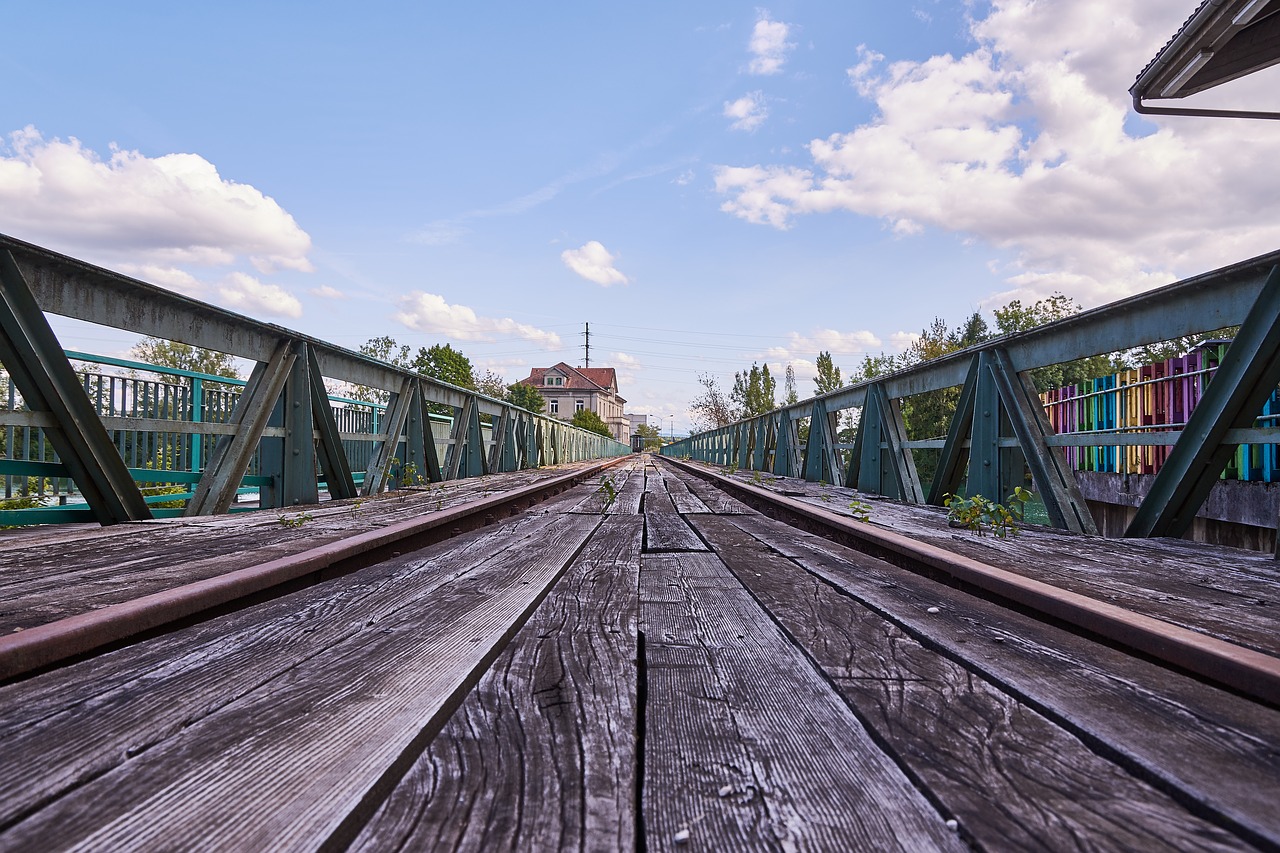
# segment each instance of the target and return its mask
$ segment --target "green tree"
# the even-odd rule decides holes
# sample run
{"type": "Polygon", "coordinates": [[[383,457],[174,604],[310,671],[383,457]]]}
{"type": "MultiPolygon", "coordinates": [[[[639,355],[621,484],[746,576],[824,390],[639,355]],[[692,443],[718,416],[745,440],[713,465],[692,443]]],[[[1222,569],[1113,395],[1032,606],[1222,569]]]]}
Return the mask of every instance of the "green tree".
{"type": "MultiPolygon", "coordinates": [[[[1074,299],[1056,291],[1051,296],[1026,306],[1016,299],[993,311],[1000,334],[1010,334],[1029,330],[1048,323],[1063,319],[1079,312],[1081,308],[1074,299]]],[[[1031,375],[1036,388],[1040,392],[1053,388],[1080,383],[1124,368],[1123,359],[1108,355],[1097,355],[1086,358],[1032,370],[1031,375]]]]}
{"type": "Polygon", "coordinates": [[[420,347],[410,366],[419,373],[463,388],[475,390],[474,370],[470,359],[449,344],[437,344],[427,348],[420,347]]]}
{"type": "Polygon", "coordinates": [[[786,367],[784,377],[784,395],[783,406],[789,406],[793,405],[799,401],[799,399],[796,388],[796,383],[794,367],[789,363],[786,367]]]}
{"type": "Polygon", "coordinates": [[[767,363],[761,368],[754,362],[750,370],[736,373],[734,387],[729,396],[736,409],[736,419],[750,418],[765,414],[775,408],[776,381],[771,377],[767,363]]]}
{"type": "Polygon", "coordinates": [[[518,382],[508,387],[505,399],[510,403],[535,413],[542,413],[545,408],[545,399],[536,387],[523,382],[518,382]]]}
{"type": "Polygon", "coordinates": [[[365,355],[402,368],[409,368],[413,365],[410,356],[410,347],[406,345],[398,345],[394,338],[387,336],[379,336],[371,339],[359,347],[359,352],[365,355]]]}
{"type": "MultiPolygon", "coordinates": [[[[228,354],[153,337],[146,337],[131,349],[131,353],[135,358],[148,364],[237,379],[241,378],[232,356],[228,354]]],[[[190,384],[190,379],[183,377],[172,377],[178,384],[190,384]]]]}
{"type": "Polygon", "coordinates": [[[720,388],[717,380],[712,374],[699,374],[698,380],[703,389],[702,393],[688,404],[694,431],[704,431],[727,425],[739,419],[737,411],[730,400],[720,388]]]}
{"type": "MultiPolygon", "coordinates": [[[[359,347],[360,353],[383,362],[467,389],[477,390],[471,361],[459,351],[452,348],[449,344],[420,347],[417,353],[411,356],[411,347],[399,344],[391,336],[379,336],[371,339],[359,347]]],[[[387,390],[356,385],[350,392],[354,399],[375,403],[385,404],[390,399],[387,390]]],[[[428,404],[431,412],[448,415],[452,413],[450,407],[439,404],[428,404]]],[[[502,396],[501,390],[493,396],[502,396]]]]}
{"type": "Polygon", "coordinates": [[[817,376],[815,377],[816,393],[820,395],[832,392],[844,386],[840,368],[835,366],[830,351],[821,351],[817,357],[817,376]]]}
{"type": "Polygon", "coordinates": [[[646,450],[654,449],[662,446],[662,442],[659,427],[647,424],[640,424],[636,429],[636,435],[643,437],[643,448],[646,450]]]}
{"type": "Polygon", "coordinates": [[[473,375],[472,382],[473,386],[481,393],[497,399],[502,399],[507,391],[507,385],[502,376],[489,370],[473,375]]]}
{"type": "Polygon", "coordinates": [[[612,437],[612,432],[608,426],[597,413],[589,409],[577,410],[570,422],[574,426],[608,437],[612,437]]]}

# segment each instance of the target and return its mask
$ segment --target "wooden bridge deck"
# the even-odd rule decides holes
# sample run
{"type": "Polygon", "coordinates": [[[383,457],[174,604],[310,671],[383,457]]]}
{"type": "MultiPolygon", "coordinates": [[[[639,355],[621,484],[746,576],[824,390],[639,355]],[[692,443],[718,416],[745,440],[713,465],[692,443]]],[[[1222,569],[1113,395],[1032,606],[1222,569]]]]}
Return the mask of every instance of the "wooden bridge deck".
{"type": "MultiPolygon", "coordinates": [[[[1050,849],[1226,850],[1280,847],[1280,710],[771,520],[684,471],[639,457],[610,472],[613,497],[593,479],[508,518],[294,591],[10,680],[0,691],[0,849],[663,849],[1050,849]]],[[[192,581],[164,575],[164,563],[229,569],[389,523],[380,515],[445,513],[429,494],[316,510],[301,527],[286,527],[273,513],[188,525],[152,525],[0,547],[6,583],[21,575],[28,586],[6,588],[6,632],[192,581]],[[126,585],[113,570],[141,573],[126,585]]],[[[1274,574],[1224,551],[1155,546],[1141,558],[1191,581],[1162,580],[1158,608],[1203,628],[1192,592],[1235,590],[1208,629],[1274,653],[1274,574]],[[1257,601],[1246,620],[1230,618],[1250,596],[1257,601]]],[[[1156,598],[1129,568],[1095,556],[1091,572],[1070,571],[1093,591],[1131,601],[1156,598]]],[[[935,518],[878,502],[872,519],[923,537],[953,537],[935,518]]],[[[1048,562],[1029,536],[995,550],[1033,570],[1048,562]]],[[[964,533],[954,547],[993,550],[964,533]]],[[[1058,537],[1075,560],[1077,540],[1058,537]]]]}

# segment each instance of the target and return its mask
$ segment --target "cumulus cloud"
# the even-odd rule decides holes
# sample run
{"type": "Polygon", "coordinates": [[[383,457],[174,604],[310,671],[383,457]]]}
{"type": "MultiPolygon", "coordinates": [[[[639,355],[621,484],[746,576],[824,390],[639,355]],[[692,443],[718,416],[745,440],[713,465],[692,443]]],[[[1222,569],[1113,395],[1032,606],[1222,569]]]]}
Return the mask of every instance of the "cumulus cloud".
{"type": "Polygon", "coordinates": [[[309,271],[310,238],[280,205],[255,187],[224,179],[210,162],[195,154],[168,154],[152,158],[135,151],[113,148],[106,160],[74,138],[46,140],[33,126],[11,133],[0,147],[0,229],[19,237],[70,251],[124,257],[159,265],[190,264],[224,267],[246,258],[263,274],[281,268],[309,271]]]}
{"type": "Polygon", "coordinates": [[[836,365],[852,367],[868,354],[877,353],[882,349],[882,340],[868,330],[845,332],[832,329],[817,329],[807,334],[791,331],[785,344],[770,347],[762,355],[765,361],[770,362],[770,370],[777,374],[776,378],[780,381],[787,365],[792,366],[798,380],[812,379],[816,375],[816,356],[823,351],[830,352],[836,365]]]}
{"type": "Polygon", "coordinates": [[[736,130],[753,131],[763,123],[768,116],[768,111],[763,94],[759,91],[753,91],[731,102],[724,102],[723,115],[727,118],[734,119],[731,128],[736,130]]]}
{"type": "Polygon", "coordinates": [[[448,304],[441,295],[416,291],[402,298],[394,319],[411,329],[426,333],[446,335],[455,339],[489,341],[513,337],[532,342],[548,350],[561,348],[561,340],[557,334],[519,323],[509,318],[491,318],[479,316],[468,306],[448,304]]]}
{"type": "Polygon", "coordinates": [[[770,20],[768,11],[762,11],[753,28],[748,47],[751,57],[748,67],[749,73],[756,75],[771,75],[779,73],[785,63],[788,52],[796,45],[787,41],[791,27],[786,23],[770,20]]]}
{"type": "Polygon", "coordinates": [[[279,286],[262,282],[252,276],[238,272],[230,274],[219,289],[222,304],[253,317],[264,315],[298,318],[302,313],[302,306],[298,299],[279,286]]]}
{"type": "Polygon", "coordinates": [[[345,293],[329,285],[321,285],[308,291],[314,296],[326,299],[343,299],[347,298],[345,293]]]}
{"type": "Polygon", "coordinates": [[[152,264],[134,264],[124,263],[117,266],[118,271],[134,278],[195,298],[202,298],[207,288],[189,272],[175,267],[152,264]]]}
{"type": "Polygon", "coordinates": [[[587,280],[606,287],[615,284],[628,284],[630,280],[613,265],[617,256],[610,254],[601,243],[593,240],[578,249],[565,250],[561,255],[562,261],[575,273],[587,280]]]}
{"type": "MultiPolygon", "coordinates": [[[[870,122],[808,143],[809,165],[721,166],[715,172],[715,188],[726,197],[721,209],[748,221],[786,229],[800,216],[842,211],[880,218],[903,239],[929,228],[960,232],[1010,252],[1016,261],[1003,271],[1010,288],[999,297],[1038,297],[1059,288],[1089,306],[1270,250],[1280,243],[1280,140],[1268,123],[1175,118],[1150,125],[1132,116],[1126,92],[1135,75],[1182,22],[1183,12],[1156,0],[1002,0],[971,25],[976,47],[964,55],[892,62],[864,46],[847,74],[854,91],[874,102],[877,113],[870,122]]],[[[1258,77],[1240,91],[1253,94],[1252,107],[1272,100],[1276,77],[1258,77]]]]}

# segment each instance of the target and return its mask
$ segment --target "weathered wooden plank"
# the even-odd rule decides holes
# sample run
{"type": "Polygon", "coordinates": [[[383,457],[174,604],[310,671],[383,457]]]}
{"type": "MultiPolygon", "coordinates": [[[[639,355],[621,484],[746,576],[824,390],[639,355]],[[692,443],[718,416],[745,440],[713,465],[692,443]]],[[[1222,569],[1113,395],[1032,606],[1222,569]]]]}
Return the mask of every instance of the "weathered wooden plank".
{"type": "Polygon", "coordinates": [[[706,546],[688,524],[677,512],[669,496],[663,490],[653,492],[646,492],[644,502],[645,546],[646,552],[675,551],[707,551],[706,546]]]}
{"type": "Polygon", "coordinates": [[[729,496],[721,490],[694,476],[674,468],[667,464],[663,468],[666,481],[674,479],[680,482],[712,512],[718,514],[756,514],[741,502],[729,496]]]}
{"type": "Polygon", "coordinates": [[[930,789],[933,799],[958,820],[963,833],[983,849],[1047,849],[1237,850],[1241,839],[1193,815],[1168,796],[1094,753],[1079,739],[974,672],[925,647],[892,622],[821,581],[753,536],[749,524],[735,525],[722,518],[702,516],[692,521],[738,578],[831,679],[860,716],[930,789]]]}
{"type": "Polygon", "coordinates": [[[583,485],[592,487],[570,511],[589,514],[619,514],[634,515],[639,514],[640,500],[644,487],[643,466],[636,460],[630,460],[613,468],[583,485]]]}
{"type": "Polygon", "coordinates": [[[636,823],[636,597],[642,525],[637,515],[608,516],[562,579],[363,830],[352,847],[362,850],[413,849],[628,850],[634,847],[636,823]]]}
{"type": "Polygon", "coordinates": [[[852,490],[787,478],[771,486],[827,510],[847,514],[850,501],[857,499],[869,503],[871,523],[1007,570],[1269,654],[1280,655],[1280,613],[1276,593],[1275,562],[1272,555],[1178,540],[1107,539],[1080,536],[1040,527],[1027,527],[1020,535],[1001,538],[948,528],[945,509],[911,506],[860,494],[852,490]]]}
{"type": "Polygon", "coordinates": [[[706,513],[711,511],[706,504],[691,492],[687,484],[678,478],[674,477],[665,477],[664,485],[677,511],[682,514],[697,513],[706,513]]]}
{"type": "Polygon", "coordinates": [[[772,548],[876,611],[893,615],[894,622],[925,645],[960,661],[1003,690],[1023,699],[1049,718],[1129,770],[1186,803],[1195,803],[1195,811],[1259,844],[1280,846],[1280,812],[1273,807],[1280,788],[1280,712],[902,570],[760,516],[743,528],[772,548]]]}
{"type": "Polygon", "coordinates": [[[168,520],[118,526],[55,540],[14,536],[0,550],[0,636],[244,568],[414,517],[419,517],[548,478],[552,473],[515,472],[505,475],[454,481],[427,489],[399,490],[364,499],[331,502],[284,511],[270,510],[226,516],[168,520]]]}
{"type": "MultiPolygon", "coordinates": [[[[241,694],[226,702],[211,687],[193,696],[193,678],[170,676],[169,667],[194,665],[183,640],[200,640],[200,634],[162,638],[0,690],[5,754],[18,756],[21,764],[44,767],[62,741],[76,741],[79,749],[63,750],[62,766],[41,770],[42,785],[61,778],[63,795],[53,801],[49,790],[25,801],[37,810],[0,835],[0,846],[168,847],[214,834],[224,846],[245,849],[310,849],[349,832],[370,799],[379,799],[450,713],[599,522],[587,515],[539,520],[538,548],[508,547],[490,557],[462,565],[441,584],[384,583],[381,605],[370,615],[364,598],[342,600],[339,615],[327,611],[334,590],[351,590],[346,578],[264,606],[279,618],[260,624],[256,608],[206,623],[223,655],[217,660],[222,690],[241,694]],[[94,705],[108,706],[109,743],[96,737],[104,725],[101,707],[88,714],[84,704],[39,719],[38,728],[20,719],[41,704],[28,701],[52,682],[92,697],[105,661],[119,665],[130,688],[99,697],[94,705]],[[264,674],[242,650],[245,640],[275,648],[264,674]],[[161,710],[170,703],[181,706],[184,714],[169,712],[158,725],[139,709],[161,710]],[[308,611],[317,618],[314,635],[299,629],[299,613],[308,611]],[[98,756],[97,772],[86,773],[86,752],[98,756]],[[167,680],[171,690],[163,699],[151,688],[167,680]],[[147,666],[130,669],[134,657],[147,659],[147,666]],[[84,783],[67,790],[71,778],[84,783]],[[292,666],[279,668],[292,653],[292,666]]],[[[442,567],[402,558],[399,573],[433,575],[442,567]]],[[[6,795],[0,801],[13,815],[14,802],[6,795]]]]}
{"type": "Polygon", "coordinates": [[[673,850],[687,837],[700,849],[794,848],[802,845],[818,849],[963,849],[964,845],[945,826],[942,818],[875,744],[829,684],[779,630],[717,558],[709,554],[645,555],[641,573],[641,615],[645,641],[647,685],[643,811],[648,849],[673,850]]]}

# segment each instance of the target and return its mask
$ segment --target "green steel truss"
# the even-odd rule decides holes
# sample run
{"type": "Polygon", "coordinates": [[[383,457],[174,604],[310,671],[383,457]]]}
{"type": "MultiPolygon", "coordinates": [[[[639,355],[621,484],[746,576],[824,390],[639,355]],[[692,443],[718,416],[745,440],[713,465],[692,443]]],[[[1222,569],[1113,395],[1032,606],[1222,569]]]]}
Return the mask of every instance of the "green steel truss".
{"type": "MultiPolygon", "coordinates": [[[[1097,528],[1061,448],[1068,442],[1054,435],[1029,373],[1037,368],[1233,326],[1242,327],[1128,529],[1127,536],[1182,536],[1223,470],[1241,434],[1255,442],[1280,444],[1280,428],[1249,429],[1267,397],[1280,383],[1280,251],[1019,333],[1005,336],[923,364],[781,408],[763,416],[701,432],[662,447],[663,455],[698,459],[718,465],[831,482],[907,502],[940,505],[948,493],[978,494],[1001,501],[1016,487],[1030,485],[1042,497],[1051,524],[1068,531],[1096,535],[1097,528]],[[902,402],[915,394],[960,388],[946,437],[909,440],[903,423],[902,402]],[[935,474],[926,494],[916,470],[919,453],[936,453],[935,474]],[[858,412],[853,443],[839,443],[838,430],[841,412],[858,412]],[[807,422],[807,440],[801,441],[801,426],[807,422]]],[[[1072,434],[1072,445],[1089,438],[1090,433],[1072,434]]],[[[1097,433],[1097,444],[1108,444],[1106,435],[1097,433]]]]}
{"type": "MultiPolygon", "coordinates": [[[[92,519],[107,524],[152,517],[148,502],[186,498],[186,510],[156,510],[165,514],[203,515],[226,512],[244,488],[257,488],[262,506],[282,508],[316,503],[322,481],[331,498],[349,498],[390,487],[627,454],[630,446],[466,389],[440,382],[310,337],[229,312],[0,234],[0,361],[21,397],[22,409],[0,411],[0,427],[37,428],[56,454],[56,460],[0,459],[0,475],[71,478],[84,502],[83,506],[3,511],[3,524],[92,519]],[[161,429],[190,436],[190,470],[130,469],[48,324],[46,312],[219,351],[250,360],[255,366],[226,423],[204,423],[200,376],[191,374],[190,404],[195,413],[187,422],[147,420],[113,417],[111,429],[161,429]],[[390,402],[380,417],[372,407],[374,432],[341,432],[324,380],[389,391],[390,402]],[[137,482],[192,483],[189,494],[144,499],[137,482]],[[447,439],[433,431],[429,405],[450,407],[455,413],[447,439]],[[361,482],[357,485],[348,453],[351,444],[373,446],[361,482]],[[200,436],[216,436],[211,452],[202,458],[200,436]],[[445,446],[443,464],[436,445],[445,446]]],[[[97,359],[104,364],[141,367],[111,359],[97,359]]]]}

